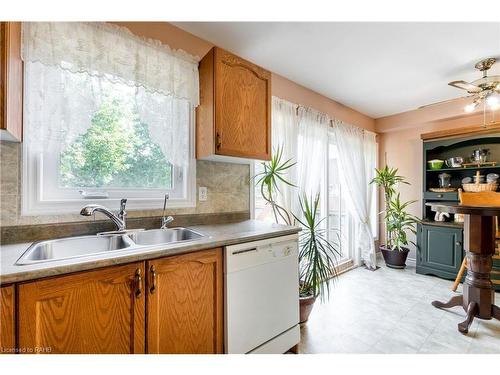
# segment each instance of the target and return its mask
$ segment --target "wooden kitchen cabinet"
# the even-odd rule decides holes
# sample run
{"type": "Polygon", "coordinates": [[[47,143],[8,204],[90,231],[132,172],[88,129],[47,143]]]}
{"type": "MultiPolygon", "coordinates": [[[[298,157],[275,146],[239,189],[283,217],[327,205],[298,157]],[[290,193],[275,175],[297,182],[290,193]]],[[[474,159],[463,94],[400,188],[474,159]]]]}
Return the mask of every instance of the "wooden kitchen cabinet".
{"type": "MultiPolygon", "coordinates": [[[[223,352],[223,287],[222,250],[218,248],[181,255],[161,258],[149,261],[109,267],[93,271],[88,271],[18,284],[18,322],[17,327],[18,345],[22,352],[55,353],[146,353],[146,344],[148,353],[181,353],[190,354],[223,352]]],[[[2,289],[2,327],[1,346],[14,344],[14,287],[2,289]]]]}
{"type": "Polygon", "coordinates": [[[38,352],[65,353],[145,353],[145,320],[144,263],[140,262],[97,270],[23,283],[18,286],[19,309],[18,313],[19,321],[18,331],[19,347],[38,352]]]}
{"type": "Polygon", "coordinates": [[[10,354],[14,353],[13,349],[15,348],[15,290],[13,285],[0,288],[0,354],[10,354]]]}
{"type": "Polygon", "coordinates": [[[223,291],[222,250],[218,248],[188,254],[158,259],[147,262],[148,275],[147,298],[147,336],[149,353],[189,353],[194,354],[223,353],[223,291]]]}
{"type": "Polygon", "coordinates": [[[0,139],[10,141],[21,141],[22,137],[22,120],[23,78],[23,64],[21,58],[21,22],[0,22],[0,139]]]}
{"type": "Polygon", "coordinates": [[[258,66],[220,48],[213,47],[201,61],[199,66],[200,78],[200,104],[197,108],[196,150],[197,158],[201,158],[217,155],[231,156],[267,160],[271,159],[271,73],[258,66]]]}

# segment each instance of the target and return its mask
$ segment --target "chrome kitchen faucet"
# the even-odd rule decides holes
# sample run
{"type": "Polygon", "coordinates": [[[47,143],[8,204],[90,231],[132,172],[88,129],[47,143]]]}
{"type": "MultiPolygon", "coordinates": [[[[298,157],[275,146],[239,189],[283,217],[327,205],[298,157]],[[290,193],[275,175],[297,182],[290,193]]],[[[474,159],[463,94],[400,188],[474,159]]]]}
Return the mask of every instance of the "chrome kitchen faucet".
{"type": "Polygon", "coordinates": [[[81,209],[80,214],[84,216],[89,216],[93,215],[96,211],[100,212],[106,216],[111,219],[111,220],[115,225],[117,231],[126,231],[126,216],[127,214],[125,210],[127,201],[127,199],[121,199],[120,204],[120,210],[116,215],[110,210],[102,205],[92,204],[86,206],[81,209]]]}

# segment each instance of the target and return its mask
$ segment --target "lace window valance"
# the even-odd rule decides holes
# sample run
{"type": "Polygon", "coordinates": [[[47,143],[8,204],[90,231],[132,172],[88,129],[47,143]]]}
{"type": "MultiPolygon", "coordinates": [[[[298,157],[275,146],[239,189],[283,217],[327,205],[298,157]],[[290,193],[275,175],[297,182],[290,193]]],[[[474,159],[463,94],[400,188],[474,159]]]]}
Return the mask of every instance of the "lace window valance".
{"type": "Polygon", "coordinates": [[[125,28],[105,23],[63,22],[37,22],[23,24],[23,60],[31,62],[38,61],[46,65],[57,66],[74,73],[84,73],[105,78],[114,83],[118,82],[133,86],[142,86],[148,91],[156,91],[164,95],[171,95],[180,99],[187,99],[194,107],[199,103],[198,59],[181,50],[175,51],[155,40],[144,39],[133,34],[125,28]]]}

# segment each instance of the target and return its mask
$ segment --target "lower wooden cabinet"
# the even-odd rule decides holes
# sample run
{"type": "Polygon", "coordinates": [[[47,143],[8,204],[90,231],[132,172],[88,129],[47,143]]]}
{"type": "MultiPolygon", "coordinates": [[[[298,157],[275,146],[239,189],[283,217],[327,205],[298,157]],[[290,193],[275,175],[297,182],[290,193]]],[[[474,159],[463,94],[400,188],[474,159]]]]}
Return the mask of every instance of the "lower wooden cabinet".
{"type": "Polygon", "coordinates": [[[147,325],[148,353],[189,353],[202,354],[223,352],[223,296],[222,249],[212,249],[205,251],[198,252],[172,257],[159,259],[147,262],[148,275],[147,314],[147,325]]]}
{"type": "MultiPolygon", "coordinates": [[[[176,256],[161,258],[146,262],[140,262],[18,284],[18,313],[17,332],[19,352],[38,353],[181,353],[223,353],[223,283],[222,250],[218,248],[176,256]]],[[[2,288],[2,332],[0,346],[14,346],[14,286],[12,289],[2,288]]]]}
{"type": "Polygon", "coordinates": [[[15,289],[13,285],[0,288],[0,354],[9,354],[14,353],[15,343],[15,289]]]}
{"type": "Polygon", "coordinates": [[[141,262],[97,270],[25,283],[18,286],[19,300],[18,325],[19,349],[44,353],[145,353],[145,328],[144,263],[141,262]]]}

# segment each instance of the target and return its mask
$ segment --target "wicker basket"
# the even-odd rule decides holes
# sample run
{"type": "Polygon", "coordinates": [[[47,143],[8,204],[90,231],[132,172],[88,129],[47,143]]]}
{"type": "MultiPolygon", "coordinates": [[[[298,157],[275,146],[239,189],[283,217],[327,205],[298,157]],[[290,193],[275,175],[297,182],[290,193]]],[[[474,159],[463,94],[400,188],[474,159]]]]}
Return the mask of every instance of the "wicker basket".
{"type": "Polygon", "coordinates": [[[481,192],[492,191],[496,191],[499,185],[495,182],[491,183],[479,183],[480,177],[480,171],[478,170],[475,177],[476,178],[476,182],[474,183],[470,183],[462,184],[464,192],[481,192]]]}
{"type": "Polygon", "coordinates": [[[498,183],[468,183],[466,184],[462,184],[463,190],[466,192],[477,192],[492,191],[496,191],[498,187],[498,183]]]}

